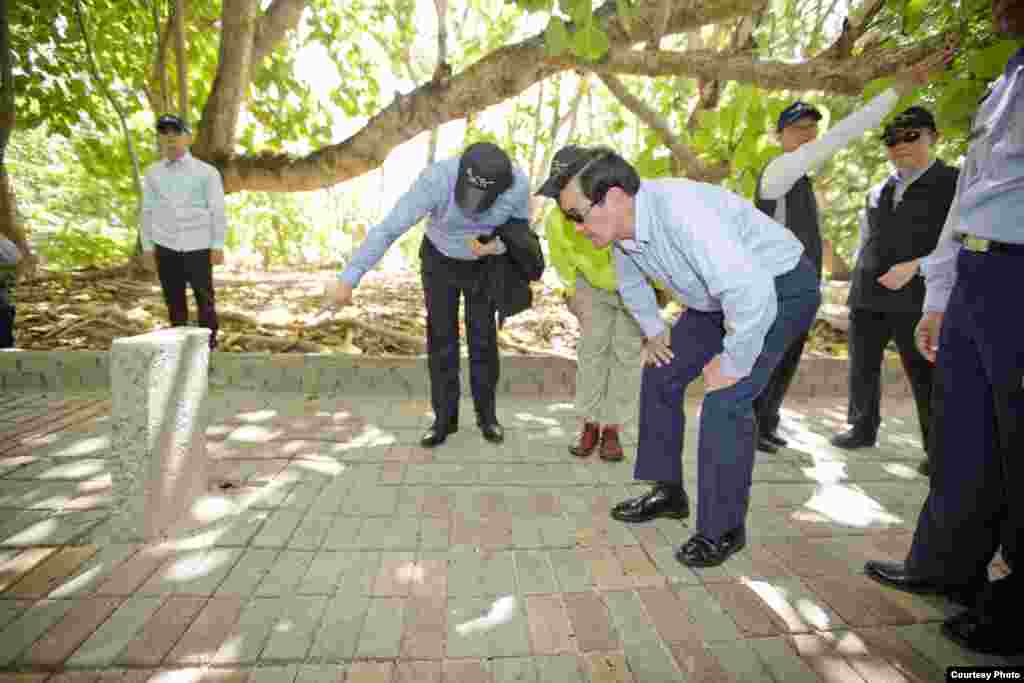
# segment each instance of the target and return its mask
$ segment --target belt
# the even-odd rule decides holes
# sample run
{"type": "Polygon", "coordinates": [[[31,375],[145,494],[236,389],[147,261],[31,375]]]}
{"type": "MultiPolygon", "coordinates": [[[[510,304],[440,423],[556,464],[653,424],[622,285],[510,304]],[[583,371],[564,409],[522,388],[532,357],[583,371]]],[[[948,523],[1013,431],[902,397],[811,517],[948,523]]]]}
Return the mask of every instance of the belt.
{"type": "Polygon", "coordinates": [[[970,235],[961,233],[954,238],[961,243],[965,249],[977,253],[995,253],[1018,254],[1024,254],[1024,244],[1000,242],[977,237],[970,235]]]}

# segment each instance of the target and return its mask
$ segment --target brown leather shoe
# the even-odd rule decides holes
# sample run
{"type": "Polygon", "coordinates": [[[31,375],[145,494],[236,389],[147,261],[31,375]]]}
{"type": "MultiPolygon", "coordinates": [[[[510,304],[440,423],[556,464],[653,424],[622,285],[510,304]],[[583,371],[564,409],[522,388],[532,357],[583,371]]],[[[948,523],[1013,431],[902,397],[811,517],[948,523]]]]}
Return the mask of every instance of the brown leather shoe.
{"type": "Polygon", "coordinates": [[[578,439],[576,444],[570,446],[568,450],[573,455],[579,457],[586,457],[590,455],[598,445],[600,438],[600,424],[593,422],[585,422],[579,434],[578,439]]]}
{"type": "Polygon", "coordinates": [[[599,455],[601,459],[608,461],[619,461],[623,459],[624,455],[623,450],[620,443],[617,429],[606,427],[601,434],[601,438],[599,455]]]}

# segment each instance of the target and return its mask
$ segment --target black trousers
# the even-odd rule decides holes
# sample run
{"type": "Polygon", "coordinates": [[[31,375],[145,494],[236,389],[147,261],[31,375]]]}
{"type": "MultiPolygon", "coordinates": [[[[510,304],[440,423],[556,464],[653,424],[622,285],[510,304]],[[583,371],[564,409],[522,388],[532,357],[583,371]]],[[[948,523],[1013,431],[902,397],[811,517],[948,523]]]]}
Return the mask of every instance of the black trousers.
{"type": "Polygon", "coordinates": [[[5,348],[14,348],[14,323],[16,311],[15,307],[6,303],[0,297],[0,349],[5,348]]]}
{"type": "Polygon", "coordinates": [[[805,332],[795,339],[787,349],[778,365],[776,366],[768,383],[753,404],[759,432],[762,435],[774,433],[780,422],[780,412],[781,406],[796,374],[809,334],[805,332]]]}
{"type": "Polygon", "coordinates": [[[213,285],[211,255],[210,249],[181,252],[156,245],[156,258],[158,274],[161,284],[171,326],[186,326],[188,322],[188,309],[186,293],[186,284],[191,285],[197,306],[197,315],[200,326],[211,329],[210,344],[211,349],[216,348],[218,324],[213,285]]]}
{"type": "Polygon", "coordinates": [[[881,372],[885,348],[890,340],[895,340],[903,366],[909,380],[916,405],[923,446],[928,450],[933,382],[933,367],[917,349],[914,337],[915,328],[921,317],[921,313],[882,312],[856,308],[850,312],[849,347],[849,389],[848,422],[857,432],[875,439],[880,424],[881,372]]]}
{"type": "Polygon", "coordinates": [[[480,283],[480,261],[467,262],[446,257],[425,237],[421,246],[421,275],[427,313],[427,339],[432,405],[437,420],[442,423],[458,418],[460,391],[460,342],[458,322],[460,299],[464,297],[466,304],[466,326],[470,365],[470,383],[478,424],[496,423],[495,393],[500,371],[495,314],[497,309],[480,283]]]}

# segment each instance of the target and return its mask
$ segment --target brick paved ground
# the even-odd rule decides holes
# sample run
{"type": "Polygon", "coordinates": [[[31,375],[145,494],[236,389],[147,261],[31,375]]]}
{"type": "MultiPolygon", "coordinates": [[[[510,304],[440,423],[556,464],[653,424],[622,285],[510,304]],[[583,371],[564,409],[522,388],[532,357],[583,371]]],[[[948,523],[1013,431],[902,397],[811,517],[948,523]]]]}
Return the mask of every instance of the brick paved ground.
{"type": "MultiPolygon", "coordinates": [[[[911,596],[878,586],[861,574],[866,558],[902,559],[928,486],[914,470],[920,456],[910,403],[890,400],[880,448],[849,454],[828,447],[827,438],[844,420],[842,398],[792,405],[786,424],[793,447],[771,457],[759,453],[749,526],[750,547],[722,567],[696,572],[675,563],[671,551],[692,532],[691,522],[661,521],[629,528],[608,518],[609,505],[642,489],[631,482],[632,464],[573,459],[564,449],[575,429],[567,400],[501,397],[499,413],[509,436],[501,448],[484,443],[465,404],[460,432],[433,452],[414,445],[429,419],[426,401],[375,395],[331,399],[280,393],[214,393],[209,454],[216,459],[209,497],[200,503],[209,525],[158,546],[112,543],[105,529],[111,482],[108,395],[0,393],[0,682],[195,681],[402,683],[420,682],[647,683],[693,681],[942,681],[946,665],[1000,663],[962,650],[940,637],[938,623],[956,608],[940,599],[911,596]]],[[[695,419],[690,419],[685,460],[688,490],[695,495],[695,419]]]]}

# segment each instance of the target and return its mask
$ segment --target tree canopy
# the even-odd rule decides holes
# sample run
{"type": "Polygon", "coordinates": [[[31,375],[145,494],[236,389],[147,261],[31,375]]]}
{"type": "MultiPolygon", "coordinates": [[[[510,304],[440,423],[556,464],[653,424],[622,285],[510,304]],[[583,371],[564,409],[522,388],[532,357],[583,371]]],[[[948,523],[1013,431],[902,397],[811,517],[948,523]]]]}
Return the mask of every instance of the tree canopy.
{"type": "MultiPolygon", "coordinates": [[[[188,97],[183,115],[197,128],[193,153],[221,169],[227,191],[287,193],[330,188],[377,169],[396,147],[452,121],[464,120],[467,140],[489,138],[506,147],[537,183],[554,149],[570,139],[616,145],[635,160],[644,176],[676,174],[727,184],[750,195],[757,172],[777,150],[771,131],[779,111],[798,96],[816,102],[835,120],[884,87],[889,76],[941,48],[952,35],[960,45],[953,67],[914,99],[934,109],[944,136],[943,155],[955,158],[962,149],[971,111],[1015,45],[992,35],[987,0],[930,3],[923,0],[544,0],[435,0],[431,3],[408,0],[141,0],[41,0],[9,6],[18,131],[44,130],[67,141],[62,144],[92,182],[106,182],[119,199],[112,220],[131,222],[133,141],[143,164],[154,157],[152,122],[157,112],[180,110],[179,72],[185,74],[188,97]],[[182,70],[176,68],[173,33],[177,6],[183,7],[187,50],[182,70]],[[500,104],[505,115],[497,126],[485,114],[500,104]]],[[[825,194],[826,232],[849,231],[855,206],[885,167],[880,149],[864,140],[837,157],[819,190],[825,194]]]]}

